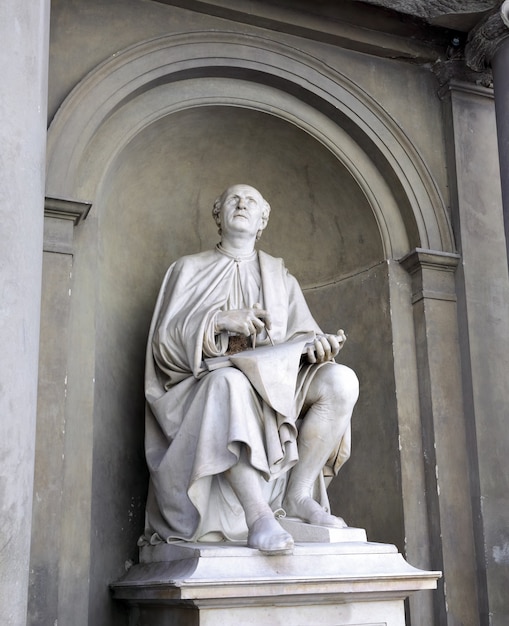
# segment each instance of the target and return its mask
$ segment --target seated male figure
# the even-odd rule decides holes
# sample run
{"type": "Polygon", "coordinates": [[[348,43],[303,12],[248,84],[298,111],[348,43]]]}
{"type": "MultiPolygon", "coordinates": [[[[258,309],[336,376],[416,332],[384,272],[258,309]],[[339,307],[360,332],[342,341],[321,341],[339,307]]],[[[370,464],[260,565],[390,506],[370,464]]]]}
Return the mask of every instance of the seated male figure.
{"type": "Polygon", "coordinates": [[[147,350],[146,377],[146,455],[151,477],[147,507],[145,541],[152,542],[180,539],[198,541],[247,539],[248,545],[269,554],[291,553],[294,539],[279,525],[274,512],[283,510],[288,516],[308,523],[331,527],[345,527],[344,520],[331,514],[325,486],[350,455],[350,419],[358,396],[358,379],[351,369],[334,361],[346,338],[342,330],[334,334],[324,334],[311,315],[297,282],[280,260],[255,249],[255,244],[268,221],[270,206],[257,190],[247,185],[233,185],[216,200],[213,212],[222,239],[214,250],[184,257],[172,265],[166,274],[155,309],[147,350]],[[282,410],[276,390],[262,395],[249,374],[234,366],[209,371],[204,360],[234,353],[238,344],[265,346],[298,342],[303,337],[304,353],[293,354],[280,366],[288,369],[290,397],[282,410]]]}

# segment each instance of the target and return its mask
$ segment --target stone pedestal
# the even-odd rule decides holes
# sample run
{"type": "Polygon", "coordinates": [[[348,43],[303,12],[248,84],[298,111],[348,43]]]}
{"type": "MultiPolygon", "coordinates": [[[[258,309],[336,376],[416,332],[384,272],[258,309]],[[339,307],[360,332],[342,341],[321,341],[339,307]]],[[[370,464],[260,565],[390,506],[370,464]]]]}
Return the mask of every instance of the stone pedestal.
{"type": "Polygon", "coordinates": [[[367,542],[363,530],[346,528],[342,538],[336,534],[331,539],[337,543],[297,543],[292,556],[266,556],[241,544],[213,544],[177,542],[141,548],[140,564],[132,567],[123,579],[112,585],[113,597],[131,604],[131,625],[136,626],[216,626],[236,626],[240,625],[273,626],[280,624],[299,626],[405,626],[404,599],[415,591],[434,588],[441,573],[419,570],[408,564],[394,546],[367,542]]]}

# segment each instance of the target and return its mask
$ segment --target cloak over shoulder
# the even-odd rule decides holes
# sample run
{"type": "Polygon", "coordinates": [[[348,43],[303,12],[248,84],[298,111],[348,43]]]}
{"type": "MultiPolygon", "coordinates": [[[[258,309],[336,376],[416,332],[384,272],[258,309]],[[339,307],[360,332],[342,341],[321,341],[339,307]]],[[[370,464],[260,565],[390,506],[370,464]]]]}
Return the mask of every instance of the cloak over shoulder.
{"type": "MultiPolygon", "coordinates": [[[[286,385],[291,395],[283,401],[270,390],[265,394],[250,377],[250,371],[231,367],[209,372],[203,358],[223,355],[229,346],[226,334],[214,336],[213,320],[215,313],[227,308],[239,261],[223,254],[217,249],[182,258],[170,267],[164,279],[155,308],[147,345],[145,387],[146,397],[146,456],[151,476],[146,515],[145,541],[165,541],[177,538],[190,540],[211,539],[245,539],[247,532],[243,509],[222,473],[237,463],[242,445],[246,447],[250,463],[258,470],[268,501],[274,510],[280,507],[288,474],[298,459],[297,441],[299,420],[305,401],[307,387],[318,368],[325,365],[300,364],[300,349],[289,352],[287,369],[296,378],[286,385]]],[[[282,260],[259,251],[258,255],[260,280],[258,301],[271,313],[271,337],[275,344],[307,338],[321,332],[310,312],[296,279],[287,272],[282,260]]],[[[331,477],[349,457],[350,435],[349,428],[323,472],[331,477]]],[[[327,508],[329,504],[322,475],[316,486],[315,498],[327,508]]]]}

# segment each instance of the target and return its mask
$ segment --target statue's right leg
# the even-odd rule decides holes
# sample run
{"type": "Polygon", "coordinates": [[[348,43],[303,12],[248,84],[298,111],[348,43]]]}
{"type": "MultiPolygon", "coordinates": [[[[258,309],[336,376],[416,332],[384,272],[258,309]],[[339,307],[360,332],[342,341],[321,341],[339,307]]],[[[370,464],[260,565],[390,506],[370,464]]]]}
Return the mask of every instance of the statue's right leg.
{"type": "Polygon", "coordinates": [[[243,445],[241,456],[237,464],[225,472],[225,477],[229,482],[242,505],[244,510],[249,531],[248,536],[248,546],[259,550],[267,554],[288,554],[293,551],[294,543],[292,536],[283,529],[274,517],[274,513],[264,498],[260,483],[260,476],[257,470],[249,464],[244,446],[243,445]]]}

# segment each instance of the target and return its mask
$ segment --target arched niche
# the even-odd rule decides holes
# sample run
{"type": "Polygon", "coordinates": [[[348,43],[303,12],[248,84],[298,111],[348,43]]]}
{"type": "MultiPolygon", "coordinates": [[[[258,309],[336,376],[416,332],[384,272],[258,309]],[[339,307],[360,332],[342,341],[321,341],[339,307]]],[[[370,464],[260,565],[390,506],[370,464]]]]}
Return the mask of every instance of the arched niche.
{"type": "Polygon", "coordinates": [[[343,325],[350,336],[341,358],[356,369],[361,380],[361,397],[354,422],[354,454],[346,469],[346,481],[332,485],[331,501],[353,524],[366,527],[371,539],[403,545],[404,529],[398,461],[398,413],[395,390],[388,260],[397,259],[413,247],[453,250],[452,236],[442,200],[424,162],[403,132],[366,93],[318,60],[271,40],[230,33],[206,32],[160,38],[134,46],[107,61],[81,82],[65,101],[50,128],[48,142],[48,195],[92,201],[92,211],[76,231],[69,360],[68,412],[75,429],[89,436],[91,463],[89,496],[92,533],[91,577],[98,589],[134,549],[136,532],[141,531],[146,476],[143,472],[143,371],[145,340],[156,293],[165,268],[179,256],[210,247],[218,240],[210,213],[213,198],[232,182],[246,182],[259,188],[273,206],[271,221],[259,247],[284,258],[291,271],[299,278],[315,316],[327,331],[343,325]]]}
{"type": "MultiPolygon", "coordinates": [[[[294,123],[326,145],[344,162],[350,161],[351,167],[369,158],[389,188],[393,202],[372,195],[370,202],[379,222],[387,257],[396,258],[415,247],[453,252],[452,233],[444,205],[434,181],[418,152],[403,131],[371,97],[344,76],[308,54],[269,39],[228,32],[207,31],[161,37],[135,45],[107,60],[80,83],[68,97],[51,124],[48,139],[48,194],[66,196],[87,193],[93,201],[98,172],[88,171],[89,164],[98,154],[92,152],[103,127],[118,111],[127,111],[130,103],[140,104],[142,99],[149,108],[127,127],[122,127],[124,143],[143,125],[173,110],[206,104],[214,96],[216,104],[230,104],[268,111],[294,123]],[[234,93],[209,94],[203,82],[198,95],[181,93],[156,109],[147,104],[159,86],[171,84],[176,88],[185,79],[216,77],[243,79],[234,93]],[[364,159],[349,160],[342,144],[345,136],[366,155],[364,159]],[[271,99],[269,86],[285,97],[271,99]],[[402,222],[407,239],[395,227],[398,221],[402,222]]],[[[366,192],[378,190],[370,178],[362,180],[362,172],[353,173],[366,192]]],[[[102,145],[98,155],[106,160],[115,156],[102,145]]],[[[123,145],[110,142],[111,150],[116,151],[123,145]]]]}

